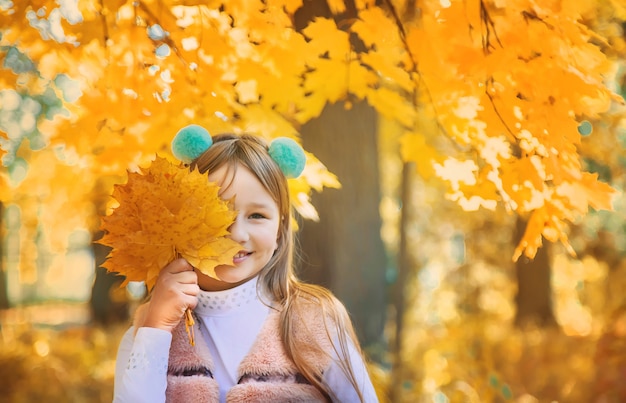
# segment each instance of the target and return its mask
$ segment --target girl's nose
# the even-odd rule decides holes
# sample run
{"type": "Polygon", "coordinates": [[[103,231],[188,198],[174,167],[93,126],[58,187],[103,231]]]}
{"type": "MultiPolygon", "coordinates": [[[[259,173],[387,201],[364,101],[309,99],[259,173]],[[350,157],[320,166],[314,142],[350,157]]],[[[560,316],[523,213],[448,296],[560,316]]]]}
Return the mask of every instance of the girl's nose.
{"type": "Polygon", "coordinates": [[[245,228],[244,220],[239,215],[227,230],[230,232],[230,238],[235,241],[242,244],[246,242],[250,238],[245,228]]]}

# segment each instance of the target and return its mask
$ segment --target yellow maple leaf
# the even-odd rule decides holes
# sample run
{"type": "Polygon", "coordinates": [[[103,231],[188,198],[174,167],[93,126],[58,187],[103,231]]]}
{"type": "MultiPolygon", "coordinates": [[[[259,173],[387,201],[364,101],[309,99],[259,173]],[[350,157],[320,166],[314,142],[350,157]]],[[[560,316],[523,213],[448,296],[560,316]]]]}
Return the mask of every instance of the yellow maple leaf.
{"type": "Polygon", "coordinates": [[[334,20],[328,18],[316,17],[302,32],[309,40],[308,45],[313,56],[308,62],[315,62],[318,58],[317,56],[326,54],[332,59],[347,59],[350,53],[350,43],[349,34],[339,29],[334,20]]]}
{"type": "MultiPolygon", "coordinates": [[[[356,33],[368,48],[375,48],[378,50],[389,50],[392,48],[391,44],[396,45],[399,38],[398,32],[395,20],[387,17],[383,8],[373,7],[364,10],[359,13],[359,18],[354,23],[351,28],[352,32],[356,33]]],[[[395,52],[399,47],[393,46],[395,52]]]]}
{"type": "Polygon", "coordinates": [[[407,127],[414,127],[416,116],[416,111],[414,107],[407,99],[397,92],[387,88],[382,87],[377,89],[369,89],[367,93],[367,99],[369,103],[377,109],[379,113],[388,118],[398,121],[407,127]]]}
{"type": "Polygon", "coordinates": [[[328,0],[327,3],[332,13],[336,15],[340,14],[346,11],[346,6],[343,0],[328,0]]]}
{"type": "Polygon", "coordinates": [[[405,132],[399,141],[401,148],[401,156],[404,161],[414,161],[418,171],[423,178],[427,179],[436,173],[432,163],[442,162],[442,158],[434,147],[428,144],[426,137],[422,132],[405,132]]]}
{"type": "Polygon", "coordinates": [[[226,237],[229,228],[236,216],[236,212],[229,208],[229,203],[218,196],[219,186],[208,181],[205,175],[196,170],[190,171],[186,167],[176,165],[162,157],[157,156],[150,166],[138,173],[129,173],[127,183],[115,186],[112,196],[120,203],[110,214],[102,218],[102,229],[106,232],[99,243],[113,248],[103,266],[109,271],[126,276],[125,283],[132,281],[145,281],[148,290],[154,287],[160,269],[180,255],[203,273],[215,278],[215,266],[232,263],[232,258],[240,248],[239,244],[226,237]]]}
{"type": "Polygon", "coordinates": [[[319,98],[323,97],[323,99],[333,103],[343,98],[347,93],[349,81],[348,69],[349,65],[346,60],[336,59],[333,60],[320,58],[311,66],[314,70],[307,74],[307,79],[305,88],[319,98]]]}
{"type": "Polygon", "coordinates": [[[535,256],[538,249],[542,246],[543,242],[542,233],[546,225],[549,221],[549,215],[545,206],[542,206],[531,213],[528,219],[525,231],[514,252],[513,261],[517,261],[523,254],[531,259],[535,256]]]}

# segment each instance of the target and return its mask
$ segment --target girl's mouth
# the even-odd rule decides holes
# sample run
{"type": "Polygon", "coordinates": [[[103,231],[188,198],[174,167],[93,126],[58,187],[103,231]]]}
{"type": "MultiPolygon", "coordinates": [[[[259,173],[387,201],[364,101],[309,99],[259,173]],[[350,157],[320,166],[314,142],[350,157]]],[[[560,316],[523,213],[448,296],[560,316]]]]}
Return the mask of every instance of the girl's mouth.
{"type": "Polygon", "coordinates": [[[237,264],[245,260],[251,253],[252,252],[240,251],[233,257],[233,263],[236,264],[237,264]]]}

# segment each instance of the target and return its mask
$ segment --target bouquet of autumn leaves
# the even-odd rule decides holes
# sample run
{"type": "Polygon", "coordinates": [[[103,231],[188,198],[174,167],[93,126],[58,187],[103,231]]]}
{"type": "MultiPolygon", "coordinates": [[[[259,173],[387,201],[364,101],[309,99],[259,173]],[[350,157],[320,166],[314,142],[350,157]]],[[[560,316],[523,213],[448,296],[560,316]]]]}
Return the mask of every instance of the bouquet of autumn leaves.
{"type": "MultiPolygon", "coordinates": [[[[206,175],[182,165],[176,165],[158,155],[150,166],[135,173],[129,172],[127,184],[115,185],[112,196],[119,204],[110,214],[102,218],[101,228],[105,234],[98,242],[112,248],[103,266],[110,272],[114,272],[126,277],[122,287],[132,281],[144,281],[149,291],[155,284],[161,269],[174,259],[182,257],[204,274],[215,277],[215,266],[232,263],[233,256],[240,250],[240,245],[227,237],[229,228],[237,215],[228,202],[218,196],[219,185],[209,182],[206,175]]],[[[185,313],[186,327],[192,344],[194,344],[193,318],[189,309],[185,313]]]]}

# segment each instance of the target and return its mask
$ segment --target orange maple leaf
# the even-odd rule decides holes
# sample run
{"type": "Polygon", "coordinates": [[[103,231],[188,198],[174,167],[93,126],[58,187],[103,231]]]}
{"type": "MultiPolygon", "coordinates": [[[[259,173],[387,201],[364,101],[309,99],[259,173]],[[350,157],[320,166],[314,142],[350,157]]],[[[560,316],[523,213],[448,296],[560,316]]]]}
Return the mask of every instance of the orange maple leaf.
{"type": "Polygon", "coordinates": [[[109,271],[126,276],[125,284],[131,281],[144,281],[149,290],[153,287],[161,269],[180,255],[203,273],[215,278],[215,266],[232,263],[232,259],[241,246],[225,236],[237,213],[231,209],[228,202],[219,198],[217,184],[208,182],[207,176],[196,170],[190,171],[182,166],[177,166],[165,159],[157,156],[150,166],[139,173],[129,173],[127,184],[116,185],[112,195],[119,203],[112,213],[102,218],[102,228],[106,233],[98,242],[113,248],[103,266],[109,271]]]}

